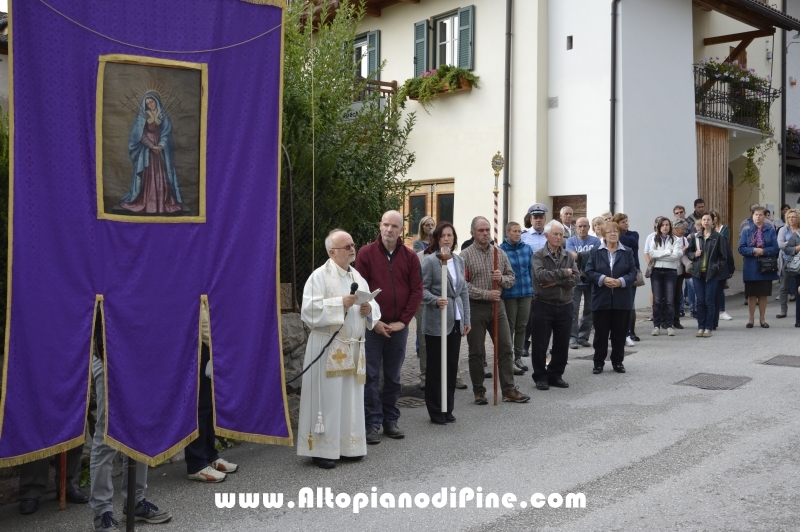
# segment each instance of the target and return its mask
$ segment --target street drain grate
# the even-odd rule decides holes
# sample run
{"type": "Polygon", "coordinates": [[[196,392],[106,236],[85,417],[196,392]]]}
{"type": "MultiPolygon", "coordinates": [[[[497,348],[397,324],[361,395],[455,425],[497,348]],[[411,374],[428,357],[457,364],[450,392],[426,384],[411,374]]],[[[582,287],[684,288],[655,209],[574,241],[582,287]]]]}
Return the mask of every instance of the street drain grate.
{"type": "Polygon", "coordinates": [[[711,374],[699,373],[676,383],[680,385],[693,386],[703,389],[712,390],[732,390],[752,380],[750,377],[732,376],[728,376],[711,374]]]}
{"type": "Polygon", "coordinates": [[[769,365],[783,366],[796,367],[800,367],[800,356],[779,355],[762,363],[764,364],[769,365]]]}
{"type": "MultiPolygon", "coordinates": [[[[590,355],[574,357],[569,357],[570,359],[581,360],[593,360],[594,355],[590,353],[590,355]]],[[[624,354],[625,357],[632,355],[637,353],[637,351],[625,351],[624,354]]],[[[610,350],[606,357],[606,361],[610,360],[610,350]]]]}
{"type": "Polygon", "coordinates": [[[407,397],[400,397],[397,401],[397,406],[407,408],[416,408],[421,407],[426,405],[425,400],[418,398],[405,396],[407,397]]]}

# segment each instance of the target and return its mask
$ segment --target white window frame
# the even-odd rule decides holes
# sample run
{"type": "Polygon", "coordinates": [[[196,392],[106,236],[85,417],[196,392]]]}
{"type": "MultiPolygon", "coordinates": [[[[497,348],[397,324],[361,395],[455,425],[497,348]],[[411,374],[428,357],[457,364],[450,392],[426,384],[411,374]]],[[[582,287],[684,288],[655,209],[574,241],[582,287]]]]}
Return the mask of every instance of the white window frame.
{"type": "Polygon", "coordinates": [[[449,65],[458,67],[459,49],[458,45],[459,33],[459,18],[458,9],[436,17],[435,16],[433,21],[434,53],[434,63],[433,68],[437,68],[442,65],[449,65]],[[446,35],[442,35],[440,28],[440,24],[446,24],[447,28],[445,29],[446,35]],[[441,47],[445,46],[444,59],[441,55],[441,47]]]}

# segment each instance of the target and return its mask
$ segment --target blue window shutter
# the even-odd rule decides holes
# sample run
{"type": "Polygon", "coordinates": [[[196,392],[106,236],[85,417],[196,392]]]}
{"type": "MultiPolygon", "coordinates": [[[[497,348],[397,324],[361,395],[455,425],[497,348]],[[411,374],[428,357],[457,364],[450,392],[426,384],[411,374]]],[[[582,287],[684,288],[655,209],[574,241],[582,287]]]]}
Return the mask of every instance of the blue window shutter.
{"type": "Polygon", "coordinates": [[[380,76],[378,71],[380,67],[380,30],[377,30],[367,33],[367,46],[368,48],[367,53],[369,78],[375,80],[379,80],[380,76]]]}
{"type": "Polygon", "coordinates": [[[419,77],[425,72],[429,70],[428,59],[428,40],[429,28],[428,19],[414,24],[414,77],[419,77]]]}
{"type": "Polygon", "coordinates": [[[458,9],[458,66],[472,71],[474,67],[474,12],[475,10],[474,5],[458,9]]]}

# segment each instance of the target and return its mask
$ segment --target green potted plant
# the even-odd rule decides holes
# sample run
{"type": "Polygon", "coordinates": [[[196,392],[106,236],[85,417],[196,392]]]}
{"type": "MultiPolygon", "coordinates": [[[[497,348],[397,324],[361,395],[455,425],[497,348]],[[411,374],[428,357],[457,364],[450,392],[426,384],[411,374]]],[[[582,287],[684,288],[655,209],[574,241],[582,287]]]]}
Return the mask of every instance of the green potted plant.
{"type": "Polygon", "coordinates": [[[398,100],[403,103],[407,99],[417,100],[426,110],[432,105],[433,100],[445,93],[452,93],[470,90],[474,87],[478,88],[479,77],[465,69],[447,65],[443,65],[438,68],[424,73],[418,77],[408,79],[398,91],[398,100]]]}

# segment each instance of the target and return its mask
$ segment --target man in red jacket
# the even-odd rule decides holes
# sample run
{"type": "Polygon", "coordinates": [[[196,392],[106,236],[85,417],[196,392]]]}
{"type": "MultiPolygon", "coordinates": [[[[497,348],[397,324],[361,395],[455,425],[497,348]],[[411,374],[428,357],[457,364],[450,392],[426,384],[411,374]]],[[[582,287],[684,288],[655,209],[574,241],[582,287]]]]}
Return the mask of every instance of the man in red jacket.
{"type": "Polygon", "coordinates": [[[413,318],[422,300],[422,284],[420,262],[416,254],[404,245],[402,240],[403,218],[398,211],[387,211],[381,218],[380,233],[376,241],[362,248],[357,255],[356,269],[368,283],[371,291],[378,289],[383,290],[376,298],[381,310],[381,320],[375,323],[373,330],[367,330],[365,334],[366,370],[366,381],[364,394],[365,408],[366,439],[368,444],[377,444],[382,440],[379,431],[383,425],[383,434],[395,439],[404,438],[404,433],[396,426],[401,413],[396,405],[401,393],[400,372],[404,361],[409,323],[413,318]],[[380,371],[383,363],[383,390],[379,391],[380,371]]]}

